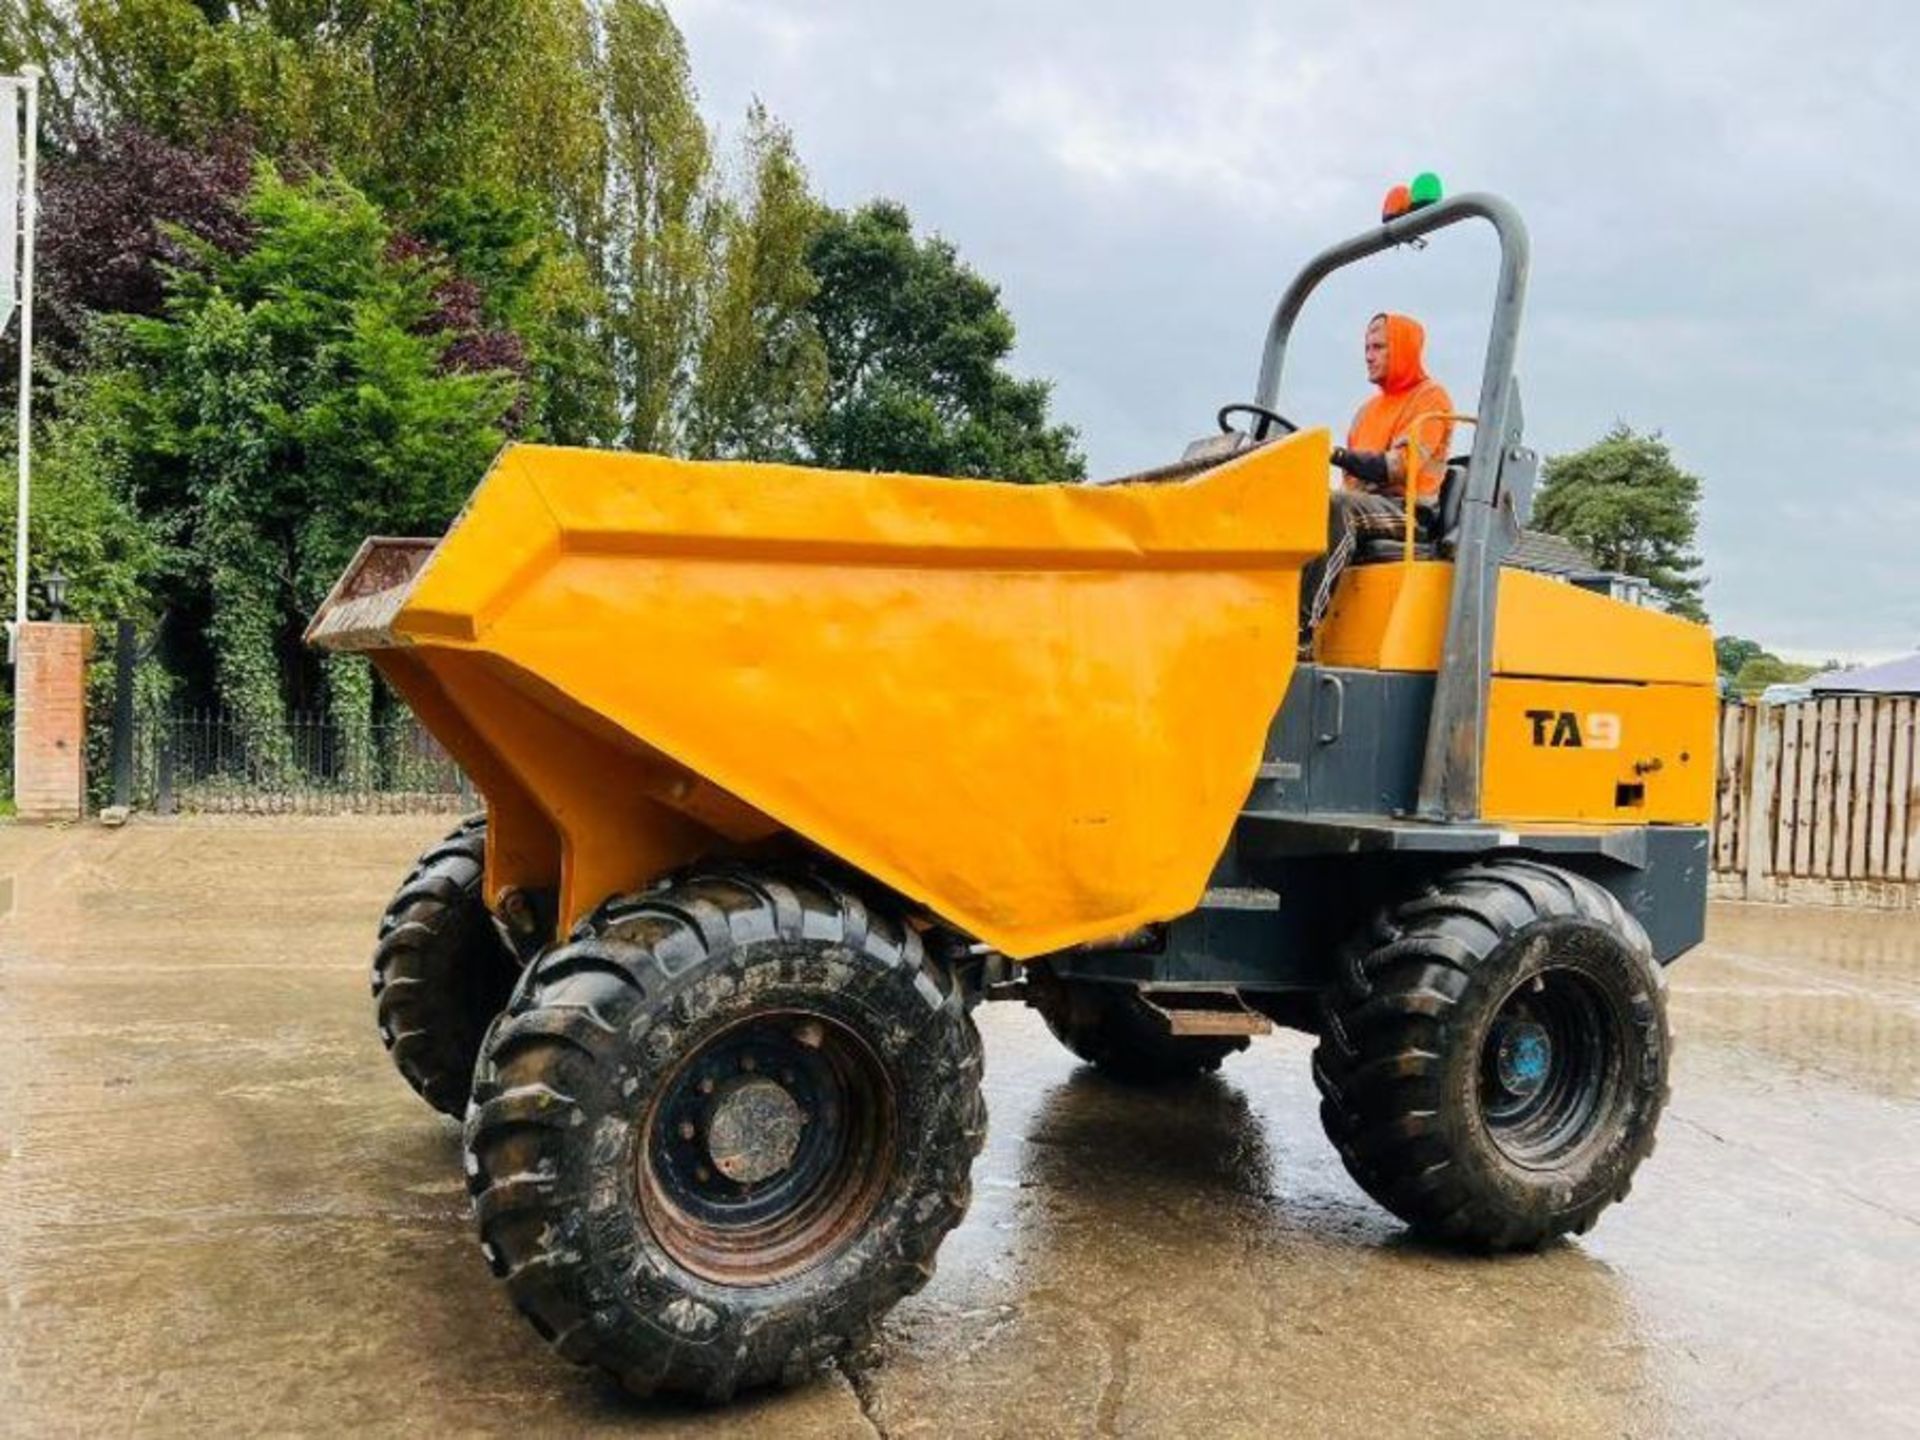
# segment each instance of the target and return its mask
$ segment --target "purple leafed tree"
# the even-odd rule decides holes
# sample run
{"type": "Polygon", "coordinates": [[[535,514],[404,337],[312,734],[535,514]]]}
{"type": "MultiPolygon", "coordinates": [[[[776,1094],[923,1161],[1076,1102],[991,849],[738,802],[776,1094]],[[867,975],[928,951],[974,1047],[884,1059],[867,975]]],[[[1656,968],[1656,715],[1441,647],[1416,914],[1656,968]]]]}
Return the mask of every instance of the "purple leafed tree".
{"type": "MultiPolygon", "coordinates": [[[[446,342],[439,361],[443,373],[506,371],[524,382],[530,368],[524,339],[510,329],[490,327],[485,320],[485,295],[477,283],[447,267],[446,257],[432,246],[411,235],[398,232],[388,244],[388,258],[441,267],[430,294],[435,308],[426,321],[429,329],[444,335],[446,342]]],[[[525,385],[505,419],[516,430],[525,418],[525,385]]]]}
{"type": "Polygon", "coordinates": [[[242,135],[230,135],[205,152],[179,147],[135,126],[122,123],[103,133],[83,135],[70,153],[49,159],[43,184],[38,246],[46,307],[46,339],[56,354],[74,347],[87,313],[156,313],[164,296],[163,266],[182,264],[188,259],[170,226],[233,254],[246,247],[251,231],[240,205],[251,179],[251,150],[242,135]]]}

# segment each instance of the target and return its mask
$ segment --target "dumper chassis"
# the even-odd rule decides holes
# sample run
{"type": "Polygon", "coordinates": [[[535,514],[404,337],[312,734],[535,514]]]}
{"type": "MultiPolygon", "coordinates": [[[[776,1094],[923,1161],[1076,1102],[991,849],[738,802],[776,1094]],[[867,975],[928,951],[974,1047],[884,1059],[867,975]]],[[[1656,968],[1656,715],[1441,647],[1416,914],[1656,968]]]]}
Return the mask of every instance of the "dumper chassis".
{"type": "MultiPolygon", "coordinates": [[[[477,779],[490,806],[424,855],[382,919],[372,978],[382,1038],[409,1085],[464,1125],[465,1168],[484,1255],[517,1309],[567,1359],[604,1368],[631,1389],[724,1399],[743,1387],[796,1381],[863,1348],[890,1307],[927,1282],[941,1238],[963,1217],[985,1125],[977,1003],[1024,999],[1072,1053],[1126,1084],[1192,1084],[1278,1024],[1312,1033],[1323,1126],[1358,1185],[1418,1233],[1475,1250],[1529,1249],[1590,1227],[1650,1152],[1668,1084],[1663,968],[1701,939],[1714,738],[1711,646],[1704,629],[1510,564],[1534,483],[1512,370],[1529,263],[1525,227],[1504,200],[1467,194],[1394,217],[1312,260],[1273,314],[1249,424],[1128,485],[1047,495],[885,477],[820,479],[820,515],[770,508],[759,550],[733,552],[756,476],[662,461],[615,489],[634,518],[612,521],[596,458],[510,450],[445,545],[370,541],[308,632],[316,644],[366,652],[477,779]],[[1288,337],[1306,298],[1334,270],[1470,219],[1492,225],[1502,257],[1471,453],[1451,464],[1440,504],[1346,572],[1305,659],[1294,656],[1298,568],[1324,544],[1325,433],[1297,434],[1276,410],[1288,337]],[[725,728],[745,694],[777,696],[782,657],[765,637],[770,614],[796,635],[799,708],[855,617],[898,615],[944,585],[962,597],[936,618],[943,645],[982,637],[956,687],[1038,617],[1063,616],[1092,652],[1049,673],[1140,679],[1131,708],[1085,691],[1086,749],[1132,756],[1118,774],[1071,762],[1076,711],[1034,711],[1056,740],[997,735],[990,716],[953,743],[1003,748],[887,794],[887,762],[834,750],[850,701],[783,748],[792,770],[758,778],[705,740],[700,711],[648,677],[673,671],[675,629],[699,592],[724,622],[713,724],[725,728]],[[602,667],[577,679],[581,606],[607,625],[631,590],[649,593],[661,662],[621,690],[602,667]],[[905,496],[843,549],[848,594],[781,589],[816,527],[858,527],[905,496]],[[865,599],[897,535],[971,506],[910,586],[865,599]],[[1246,671],[1189,710],[1157,664],[1192,652],[1246,671]],[[552,523],[554,540],[502,579],[486,548],[552,523]],[[1137,640],[1083,622],[1128,584],[1137,640]],[[902,827],[901,797],[922,796],[931,834],[875,848],[902,827]],[[1155,726],[1207,740],[1171,754],[1155,726]],[[1007,787],[973,784],[997,765],[1020,772],[1007,787]]],[[[896,650],[887,703],[918,704],[907,674],[940,652],[896,650]]],[[[748,744],[786,717],[747,705],[748,744]]]]}

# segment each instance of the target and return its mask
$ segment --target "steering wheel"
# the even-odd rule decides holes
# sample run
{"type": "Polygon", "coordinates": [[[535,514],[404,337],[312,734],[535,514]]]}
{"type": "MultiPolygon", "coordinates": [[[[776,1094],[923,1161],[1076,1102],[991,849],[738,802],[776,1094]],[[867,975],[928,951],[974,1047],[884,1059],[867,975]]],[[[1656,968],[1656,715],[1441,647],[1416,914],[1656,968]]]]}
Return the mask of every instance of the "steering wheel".
{"type": "Polygon", "coordinates": [[[1254,403],[1243,402],[1225,405],[1218,411],[1217,422],[1222,433],[1234,433],[1235,428],[1229,417],[1239,413],[1245,413],[1254,417],[1257,423],[1248,433],[1253,440],[1258,441],[1266,439],[1272,426],[1279,425],[1283,434],[1295,433],[1301,428],[1286,417],[1275,411],[1254,403]]]}

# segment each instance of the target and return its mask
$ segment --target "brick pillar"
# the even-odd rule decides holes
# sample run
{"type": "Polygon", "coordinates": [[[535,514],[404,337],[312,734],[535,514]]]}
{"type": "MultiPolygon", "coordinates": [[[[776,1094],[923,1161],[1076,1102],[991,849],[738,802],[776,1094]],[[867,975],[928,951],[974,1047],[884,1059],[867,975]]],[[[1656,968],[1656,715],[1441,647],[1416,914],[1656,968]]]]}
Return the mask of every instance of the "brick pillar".
{"type": "Polygon", "coordinates": [[[92,646],[93,628],[84,624],[29,622],[18,625],[15,642],[15,729],[14,792],[18,816],[24,820],[77,820],[83,815],[85,803],[85,670],[92,646]]]}

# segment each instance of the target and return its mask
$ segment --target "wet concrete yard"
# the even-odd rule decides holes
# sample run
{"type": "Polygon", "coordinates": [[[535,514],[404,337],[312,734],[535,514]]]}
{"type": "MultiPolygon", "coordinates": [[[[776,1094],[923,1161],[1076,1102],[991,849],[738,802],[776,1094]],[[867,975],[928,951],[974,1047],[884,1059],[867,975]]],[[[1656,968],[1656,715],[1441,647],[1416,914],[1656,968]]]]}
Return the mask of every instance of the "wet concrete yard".
{"type": "Polygon", "coordinates": [[[155,821],[117,831],[0,829],[0,1432],[23,1434],[277,1431],[975,1435],[1891,1435],[1920,1433],[1920,916],[1719,907],[1707,946],[1672,970],[1676,1096],[1632,1197],[1585,1239],[1536,1256],[1466,1260],[1413,1244],[1347,1180],[1318,1129],[1304,1036],[1277,1037],[1230,1061],[1218,1081],[1153,1094],[1120,1089],[1079,1068],[1023,1008],[984,1008],[992,1127],[969,1218],[945,1246],[935,1282],[895,1312],[873,1365],[717,1412],[640,1405],[556,1359],[505,1303],[470,1236],[455,1129],[422,1106],[390,1070],[371,1022],[365,961],[377,912],[416,851],[448,822],[426,818],[155,821]]]}

